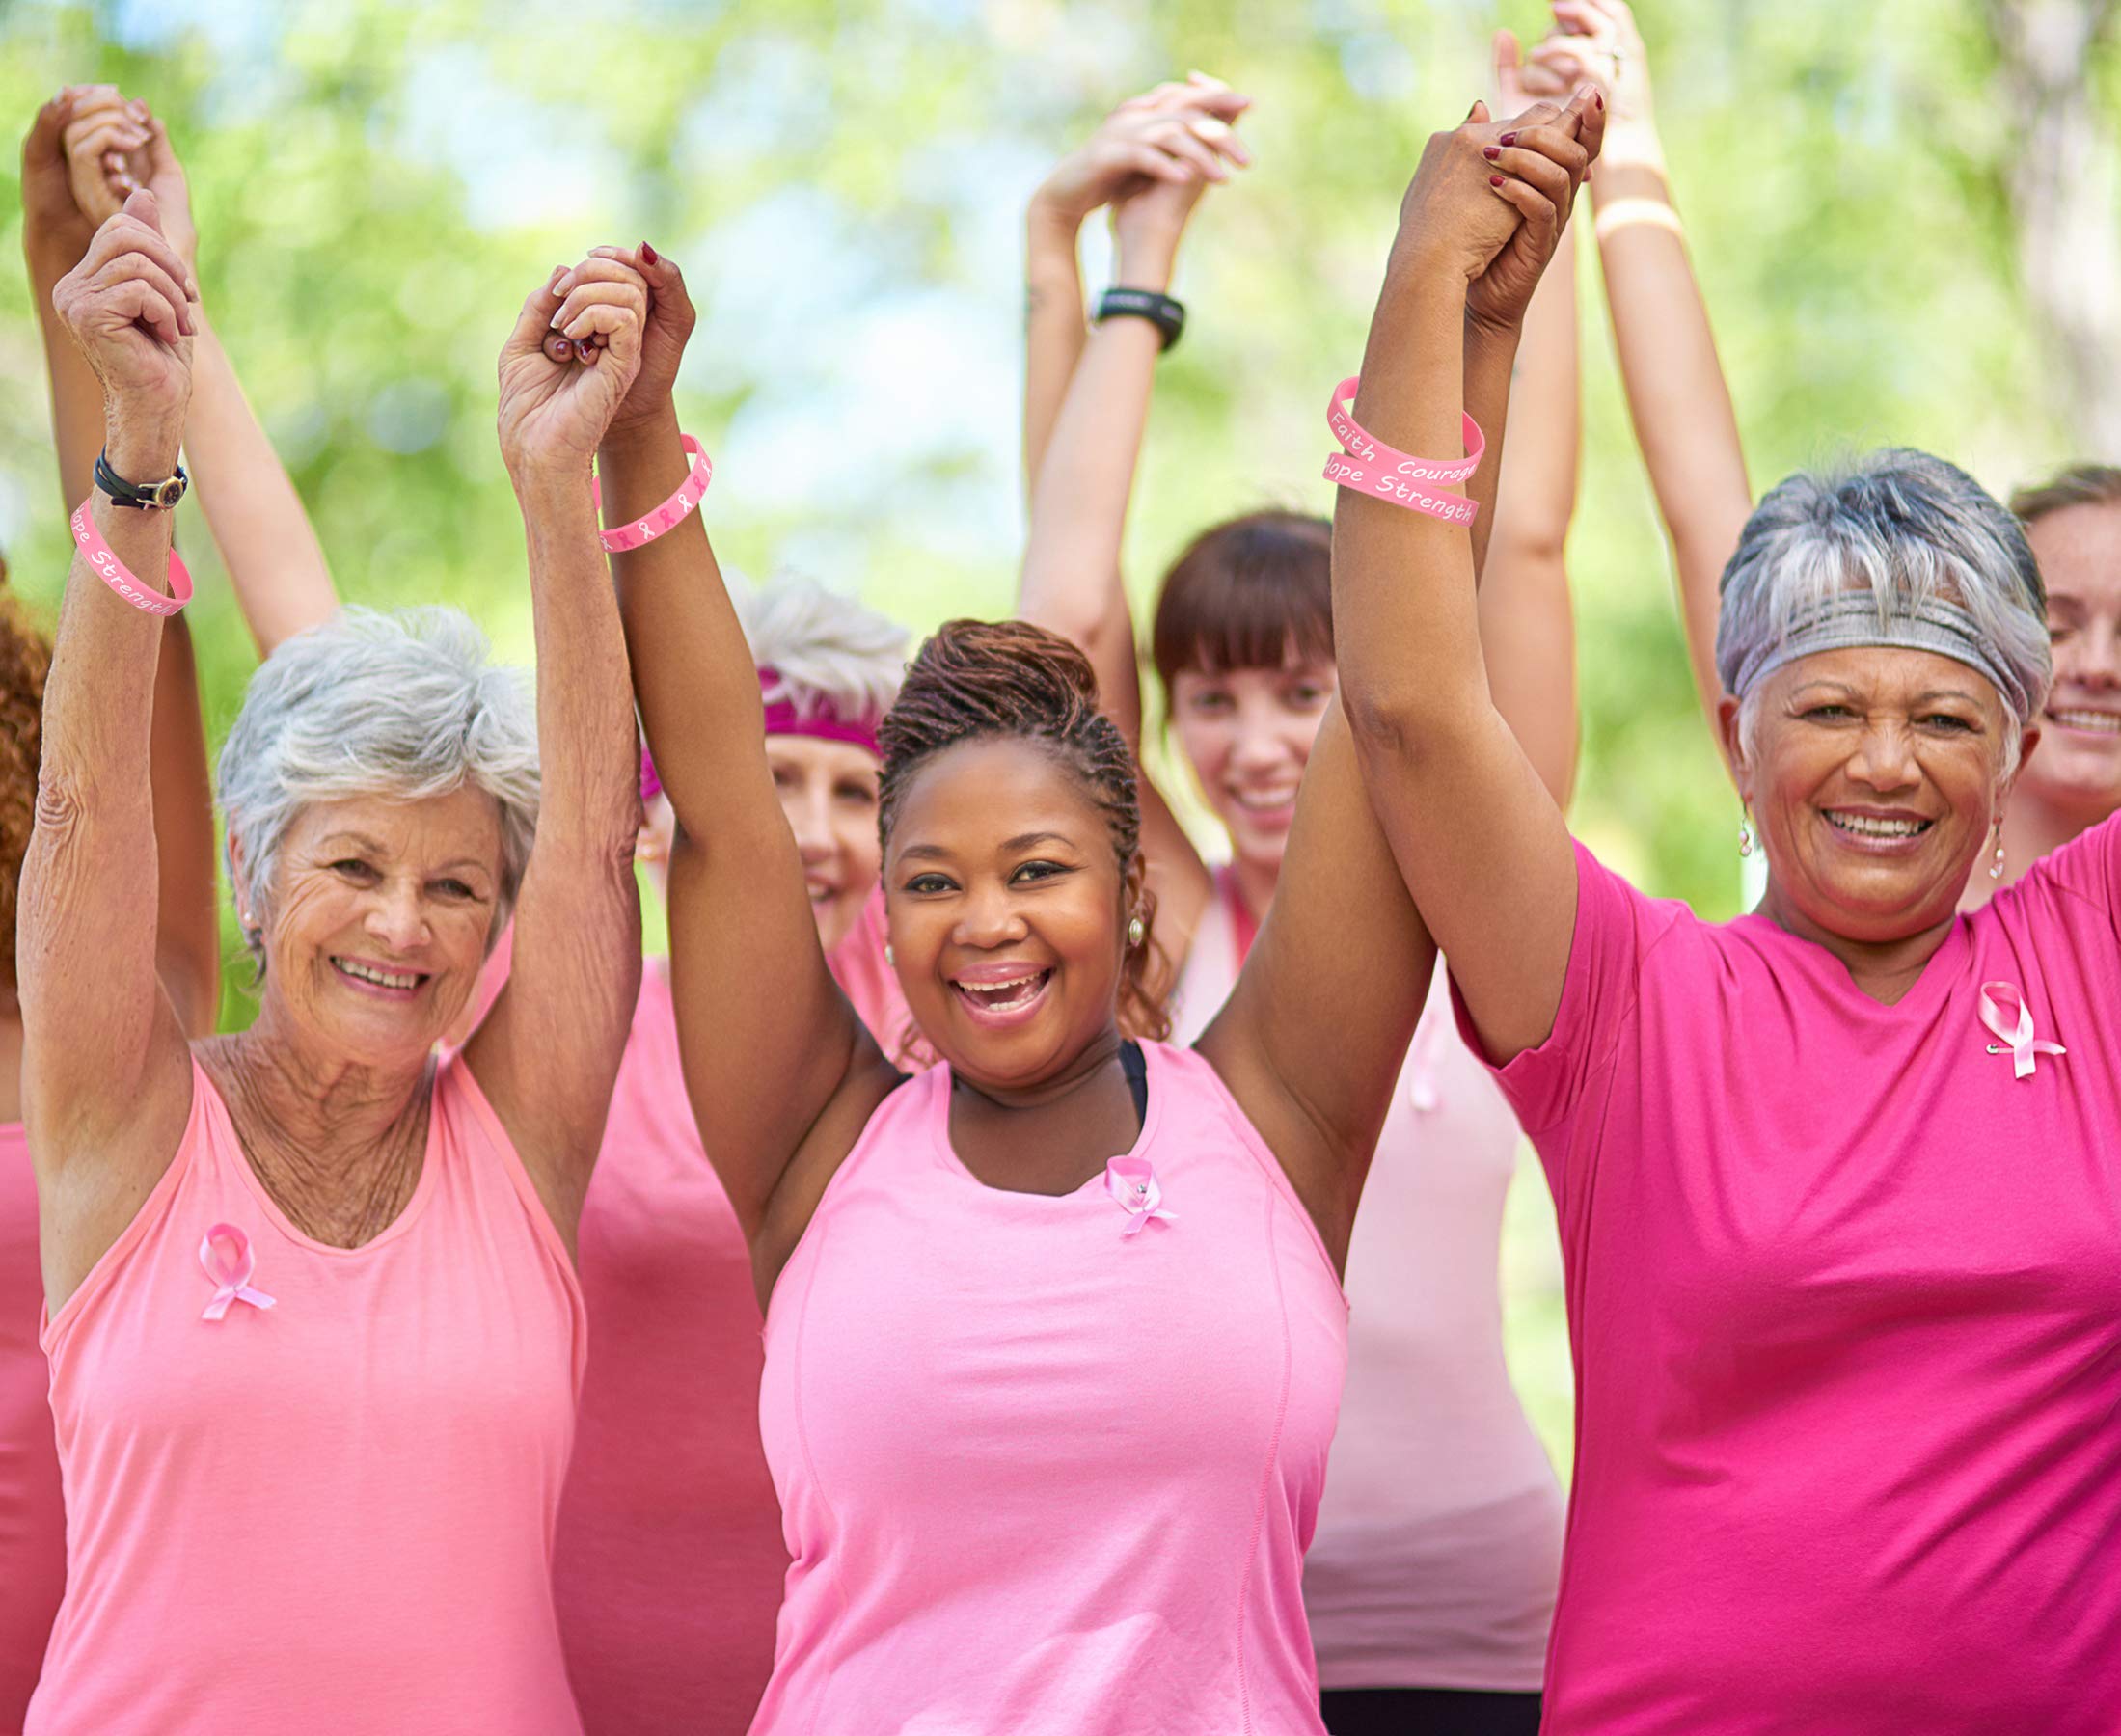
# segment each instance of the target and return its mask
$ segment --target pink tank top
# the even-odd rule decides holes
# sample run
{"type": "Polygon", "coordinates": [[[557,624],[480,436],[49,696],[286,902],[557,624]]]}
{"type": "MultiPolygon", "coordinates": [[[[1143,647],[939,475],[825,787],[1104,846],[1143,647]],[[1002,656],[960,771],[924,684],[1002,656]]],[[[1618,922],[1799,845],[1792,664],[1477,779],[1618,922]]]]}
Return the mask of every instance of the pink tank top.
{"type": "MultiPolygon", "coordinates": [[[[748,1250],[737,1218],[705,1154],[684,1088],[666,960],[649,960],[578,1238],[579,1267],[593,1335],[558,1530],[555,1581],[569,1672],[586,1727],[597,1736],[743,1736],[772,1669],[775,1625],[788,1563],[778,1502],[759,1439],[757,1398],[764,1351],[748,1250]]],[[[829,963],[857,1011],[889,1049],[908,1020],[895,977],[884,963],[881,892],[829,963]]]]}
{"type": "Polygon", "coordinates": [[[45,1329],[59,1451],[68,1491],[69,1580],[27,1727],[34,1736],[224,1736],[240,1731],[362,1736],[490,1730],[515,1736],[580,1736],[565,1676],[551,1591],[552,1540],[586,1340],[580,1291],[564,1248],[497,1120],[460,1058],[439,1063],[423,1168],[411,1200],[392,1226],[361,1249],[331,1248],[299,1233],[275,1206],[246,1161],[221,1098],[195,1062],[191,1117],[177,1153],[139,1213],[45,1329]],[[241,1270],[223,1245],[218,1286],[202,1261],[202,1240],[215,1225],[233,1226],[251,1251],[247,1291],[229,1292],[241,1270]]]}
{"type": "MultiPolygon", "coordinates": [[[[1346,1265],[1350,1310],[1347,1381],[1315,1539],[1305,1561],[1304,1586],[1321,1684],[1328,1689],[1409,1687],[1536,1692],[1541,1686],[1566,1509],[1555,1474],[1518,1401],[1505,1363],[1497,1264],[1504,1207],[1520,1145],[1519,1124],[1490,1075],[1456,1036],[1441,963],[1411,1044],[1367,1181],[1346,1265]]],[[[1174,1041],[1192,1042],[1226,999],[1241,964],[1241,911],[1227,869],[1193,938],[1178,989],[1174,1041]]]]}
{"type": "Polygon", "coordinates": [[[0,1731],[19,1731],[65,1584],[65,1521],[49,1401],[47,1364],[37,1340],[42,1294],[34,1172],[20,1124],[0,1124],[0,1731]]]}
{"type": "Polygon", "coordinates": [[[1207,1736],[1322,1731],[1299,1583],[1332,1435],[1345,1358],[1346,1307],[1322,1243],[1277,1163],[1206,1060],[1187,1051],[1145,1044],[1149,1109],[1130,1155],[1065,1197],[1010,1192],[981,1184],[953,1153],[948,1132],[950,1071],[941,1066],[904,1084],[880,1107],[834,1179],[773,1292],[760,1419],[794,1560],[757,1736],[906,1731],[1207,1736]]]}

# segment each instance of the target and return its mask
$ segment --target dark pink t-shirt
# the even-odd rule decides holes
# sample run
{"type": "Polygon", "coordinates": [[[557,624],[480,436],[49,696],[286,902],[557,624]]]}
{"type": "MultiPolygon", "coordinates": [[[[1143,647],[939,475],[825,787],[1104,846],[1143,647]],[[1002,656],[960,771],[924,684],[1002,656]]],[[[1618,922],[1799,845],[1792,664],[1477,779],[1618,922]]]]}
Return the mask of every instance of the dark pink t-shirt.
{"type": "Polygon", "coordinates": [[[1577,1451],[1569,1527],[1548,1668],[1548,1736],[1835,1731],[1836,1736],[2094,1736],[2121,1726],[2121,823],[2106,821],[1955,925],[1908,995],[1890,1007],[1867,998],[1833,955],[1755,915],[1719,926],[1639,893],[1578,847],[1579,905],[1565,988],[1552,1036],[1498,1073],[1543,1160],[1558,1206],[1577,1381],[1577,1451]],[[2022,990],[2037,1036],[2068,1046],[2021,1079],[1979,1018],[1980,985],[1998,980],[2022,990]]]}

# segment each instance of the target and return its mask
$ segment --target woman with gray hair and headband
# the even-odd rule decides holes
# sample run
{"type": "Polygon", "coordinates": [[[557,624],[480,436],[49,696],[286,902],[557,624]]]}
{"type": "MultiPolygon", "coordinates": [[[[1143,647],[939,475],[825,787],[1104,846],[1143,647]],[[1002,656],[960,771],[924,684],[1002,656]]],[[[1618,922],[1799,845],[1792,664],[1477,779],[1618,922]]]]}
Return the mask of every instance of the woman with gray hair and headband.
{"type": "MultiPolygon", "coordinates": [[[[1836,475],[1791,477],[1754,512],[1722,582],[1721,723],[1770,874],[1759,909],[1724,925],[1641,893],[1578,844],[1488,696],[1465,529],[1343,490],[1333,572],[1344,697],[1373,799],[1408,884],[1451,966],[1459,1012],[1540,1153],[1559,1207],[1578,1398],[1574,1489],[1548,1668],[1545,1729],[1556,1732],[2110,1733],[2121,1699],[2121,819],[2090,827],[1970,915],[1955,909],[1971,869],[1995,864],[1995,838],[2052,679],[2040,577],[2019,524],[1959,470],[1917,452],[1884,451],[1836,475]]],[[[1523,154],[1474,122],[1430,142],[1373,321],[1355,417],[1378,442],[1423,455],[1456,451],[1467,282],[1525,252],[1505,189],[1523,154]]]]}

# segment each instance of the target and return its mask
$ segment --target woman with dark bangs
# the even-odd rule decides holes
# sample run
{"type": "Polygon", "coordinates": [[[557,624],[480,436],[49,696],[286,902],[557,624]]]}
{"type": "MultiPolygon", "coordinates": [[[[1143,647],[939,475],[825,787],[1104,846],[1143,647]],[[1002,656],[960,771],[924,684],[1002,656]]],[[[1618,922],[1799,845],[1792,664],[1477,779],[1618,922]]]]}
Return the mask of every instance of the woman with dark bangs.
{"type": "MultiPolygon", "coordinates": [[[[1349,1363],[1343,1408],[1304,1586],[1328,1725],[1336,1732],[1535,1731],[1564,1516],[1562,1491],[1512,1389],[1504,1356],[1497,1265],[1505,1200],[1516,1164],[1520,1128],[1500,1093],[1454,1031],[1440,971],[1393,1096],[1348,1257],[1349,1363]]],[[[1149,777],[1142,778],[1143,841],[1163,940],[1179,966],[1173,1041],[1191,1042],[1218,1014],[1275,899],[1306,763],[1336,690],[1328,520],[1271,509],[1212,525],[1185,549],[1158,588],[1150,645],[1172,732],[1229,844],[1229,860],[1210,869],[1149,777]]],[[[1027,449],[1040,455],[1020,610],[1082,646],[1095,667],[1106,709],[1138,751],[1143,715],[1133,629],[1119,567],[1124,525],[1160,338],[1145,318],[1108,317],[1095,328],[1063,384],[1048,377],[1073,360],[1039,323],[1081,320],[1081,296],[1034,296],[1027,374],[1027,449]]],[[[1572,627],[1562,553],[1575,495],[1578,432],[1573,245],[1565,239],[1527,317],[1482,607],[1496,698],[1559,801],[1566,801],[1576,752],[1572,627]]],[[[1187,217],[1211,176],[1153,180],[1113,150],[1110,136],[1132,122],[1125,107],[1042,188],[1090,186],[1112,208],[1117,285],[1162,294],[1187,217]]],[[[1522,108],[1514,38],[1496,41],[1507,113],[1522,108]]],[[[1066,282],[1034,258],[1033,282],[1066,282]]],[[[1035,201],[1031,236],[1051,234],[1035,201]]]]}

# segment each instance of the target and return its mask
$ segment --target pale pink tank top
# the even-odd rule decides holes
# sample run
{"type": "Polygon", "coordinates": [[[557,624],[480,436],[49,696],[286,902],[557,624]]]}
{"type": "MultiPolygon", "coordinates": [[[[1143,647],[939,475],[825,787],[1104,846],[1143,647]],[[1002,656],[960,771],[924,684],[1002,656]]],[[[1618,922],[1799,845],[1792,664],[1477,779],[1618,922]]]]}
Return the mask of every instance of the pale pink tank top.
{"type": "Polygon", "coordinates": [[[904,1084],[880,1107],[831,1183],[775,1289],[768,1316],[760,1419],[794,1560],[757,1736],[867,1736],[884,1731],[1207,1736],[1322,1731],[1299,1583],[1334,1425],[1345,1357],[1346,1306],[1322,1244],[1283,1172],[1208,1062],[1194,1053],[1146,1044],[1148,1114],[1131,1153],[1074,1193],[1054,1198],[984,1186],[956,1157],[947,1133],[951,1072],[941,1066],[904,1084]]]}
{"type": "Polygon", "coordinates": [[[581,1295],[565,1249],[496,1118],[459,1057],[439,1063],[423,1170],[405,1210],[373,1241],[351,1251],[312,1241],[284,1217],[245,1160],[222,1099],[195,1062],[191,1117],[177,1153],[140,1212],[43,1332],[68,1500],[69,1580],[27,1727],[36,1736],[407,1735],[580,1736],[553,1612],[551,1547],[586,1341],[581,1295]],[[233,1226],[250,1248],[249,1295],[226,1294],[235,1262],[208,1277],[200,1243],[216,1225],[233,1226]]]}
{"type": "MultiPolygon", "coordinates": [[[[1537,1692],[1558,1582],[1565,1505],[1553,1470],[1517,1399],[1504,1358],[1498,1268],[1503,1210],[1521,1141],[1517,1121],[1491,1078],[1455,1034],[1442,962],[1398,1084],[1358,1212],[1346,1273],[1350,1307],[1348,1375],[1316,1536],[1305,1563],[1304,1586],[1321,1683],[1327,1689],[1411,1687],[1537,1692]]],[[[1225,869],[1194,936],[1176,993],[1174,1041],[1190,1043],[1220,1009],[1240,969],[1236,885],[1225,869]]]]}
{"type": "Polygon", "coordinates": [[[47,1639],[65,1584],[65,1519],[49,1402],[47,1366],[38,1340],[42,1296],[35,1178],[21,1124],[0,1124],[0,1731],[18,1731],[40,1670],[47,1639]]]}

